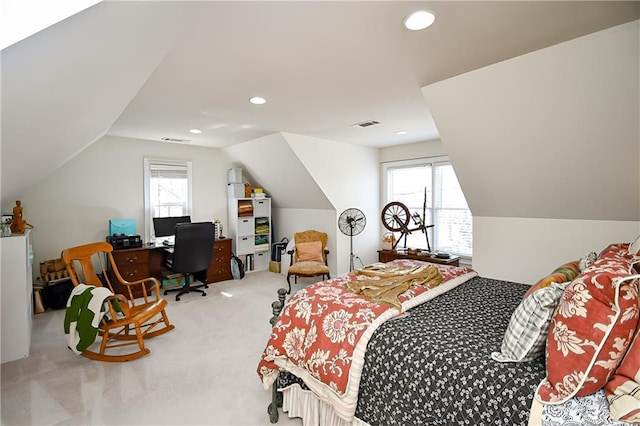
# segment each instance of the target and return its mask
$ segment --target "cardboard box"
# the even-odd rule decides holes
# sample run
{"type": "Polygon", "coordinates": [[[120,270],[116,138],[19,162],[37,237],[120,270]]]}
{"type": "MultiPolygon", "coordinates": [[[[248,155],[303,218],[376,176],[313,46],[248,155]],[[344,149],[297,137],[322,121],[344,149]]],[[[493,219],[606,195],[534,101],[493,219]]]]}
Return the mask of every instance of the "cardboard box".
{"type": "MultiPolygon", "coordinates": [[[[185,284],[185,277],[181,274],[170,274],[163,277],[161,281],[161,286],[162,290],[167,290],[171,289],[182,288],[185,284]]],[[[193,276],[191,275],[188,277],[190,278],[189,282],[193,284],[193,276]]]]}
{"type": "Polygon", "coordinates": [[[229,184],[233,184],[242,183],[242,168],[232,168],[228,170],[228,182],[229,184]]]}

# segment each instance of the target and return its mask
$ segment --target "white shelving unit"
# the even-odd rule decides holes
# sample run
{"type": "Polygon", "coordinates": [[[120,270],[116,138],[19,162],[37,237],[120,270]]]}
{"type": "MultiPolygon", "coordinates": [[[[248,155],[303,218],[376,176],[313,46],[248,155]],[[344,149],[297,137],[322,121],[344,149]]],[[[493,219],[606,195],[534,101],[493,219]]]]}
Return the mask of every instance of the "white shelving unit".
{"type": "Polygon", "coordinates": [[[33,311],[33,287],[32,272],[33,256],[30,238],[30,230],[26,230],[24,234],[0,238],[1,266],[1,282],[0,286],[1,298],[1,363],[28,357],[30,349],[33,311]]]}
{"type": "Polygon", "coordinates": [[[232,250],[234,254],[242,259],[248,272],[268,269],[270,257],[271,237],[271,200],[267,198],[236,198],[231,184],[229,185],[229,236],[232,241],[232,250]]]}

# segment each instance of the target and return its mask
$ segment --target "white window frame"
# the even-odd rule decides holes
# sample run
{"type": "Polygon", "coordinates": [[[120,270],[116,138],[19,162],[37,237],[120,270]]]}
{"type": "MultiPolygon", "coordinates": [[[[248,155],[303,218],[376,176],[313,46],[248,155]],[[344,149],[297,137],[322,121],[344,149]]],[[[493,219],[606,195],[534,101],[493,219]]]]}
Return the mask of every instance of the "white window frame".
{"type": "Polygon", "coordinates": [[[144,198],[145,220],[145,241],[152,241],[153,235],[153,229],[150,194],[150,183],[152,166],[157,165],[164,165],[171,166],[186,167],[187,171],[187,196],[186,215],[192,215],[192,162],[183,160],[158,159],[150,158],[144,158],[144,198]]]}
{"type": "MultiPolygon", "coordinates": [[[[397,168],[428,165],[432,165],[432,183],[435,183],[435,166],[443,163],[452,164],[447,156],[438,156],[436,157],[425,157],[407,160],[390,161],[382,163],[382,205],[386,206],[389,202],[398,200],[392,200],[388,183],[388,169],[397,168]]],[[[435,204],[435,194],[431,194],[432,201],[430,210],[425,219],[426,225],[436,223],[436,211],[438,208],[435,204]]],[[[434,228],[429,228],[429,241],[431,244],[432,251],[437,251],[435,245],[438,240],[437,235],[439,229],[434,228]]],[[[470,263],[472,256],[461,255],[461,259],[470,263]]],[[[389,232],[381,222],[381,230],[382,234],[389,232]]],[[[403,244],[403,240],[398,243],[399,248],[403,244]]],[[[396,239],[400,236],[396,233],[396,239]]],[[[411,222],[410,229],[413,225],[413,222],[411,222]]]]}

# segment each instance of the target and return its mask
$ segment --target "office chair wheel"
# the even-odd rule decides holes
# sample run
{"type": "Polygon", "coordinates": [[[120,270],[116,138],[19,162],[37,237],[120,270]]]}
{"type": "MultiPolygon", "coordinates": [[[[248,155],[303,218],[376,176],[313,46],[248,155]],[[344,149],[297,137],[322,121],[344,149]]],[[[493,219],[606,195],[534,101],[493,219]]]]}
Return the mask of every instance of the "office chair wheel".
{"type": "Polygon", "coordinates": [[[178,296],[176,296],[176,301],[180,301],[180,297],[178,296]]]}
{"type": "Polygon", "coordinates": [[[202,295],[203,297],[207,295],[203,290],[202,295]]]}

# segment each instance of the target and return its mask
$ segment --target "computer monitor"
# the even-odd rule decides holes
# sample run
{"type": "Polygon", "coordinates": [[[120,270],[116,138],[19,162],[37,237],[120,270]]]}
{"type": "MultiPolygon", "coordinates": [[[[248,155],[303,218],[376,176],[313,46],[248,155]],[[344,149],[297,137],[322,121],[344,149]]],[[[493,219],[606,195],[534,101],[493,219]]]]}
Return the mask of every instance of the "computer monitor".
{"type": "Polygon", "coordinates": [[[153,217],[154,230],[154,234],[156,238],[173,236],[175,233],[175,228],[178,223],[190,223],[191,221],[190,216],[180,216],[176,217],[153,217]]]}

